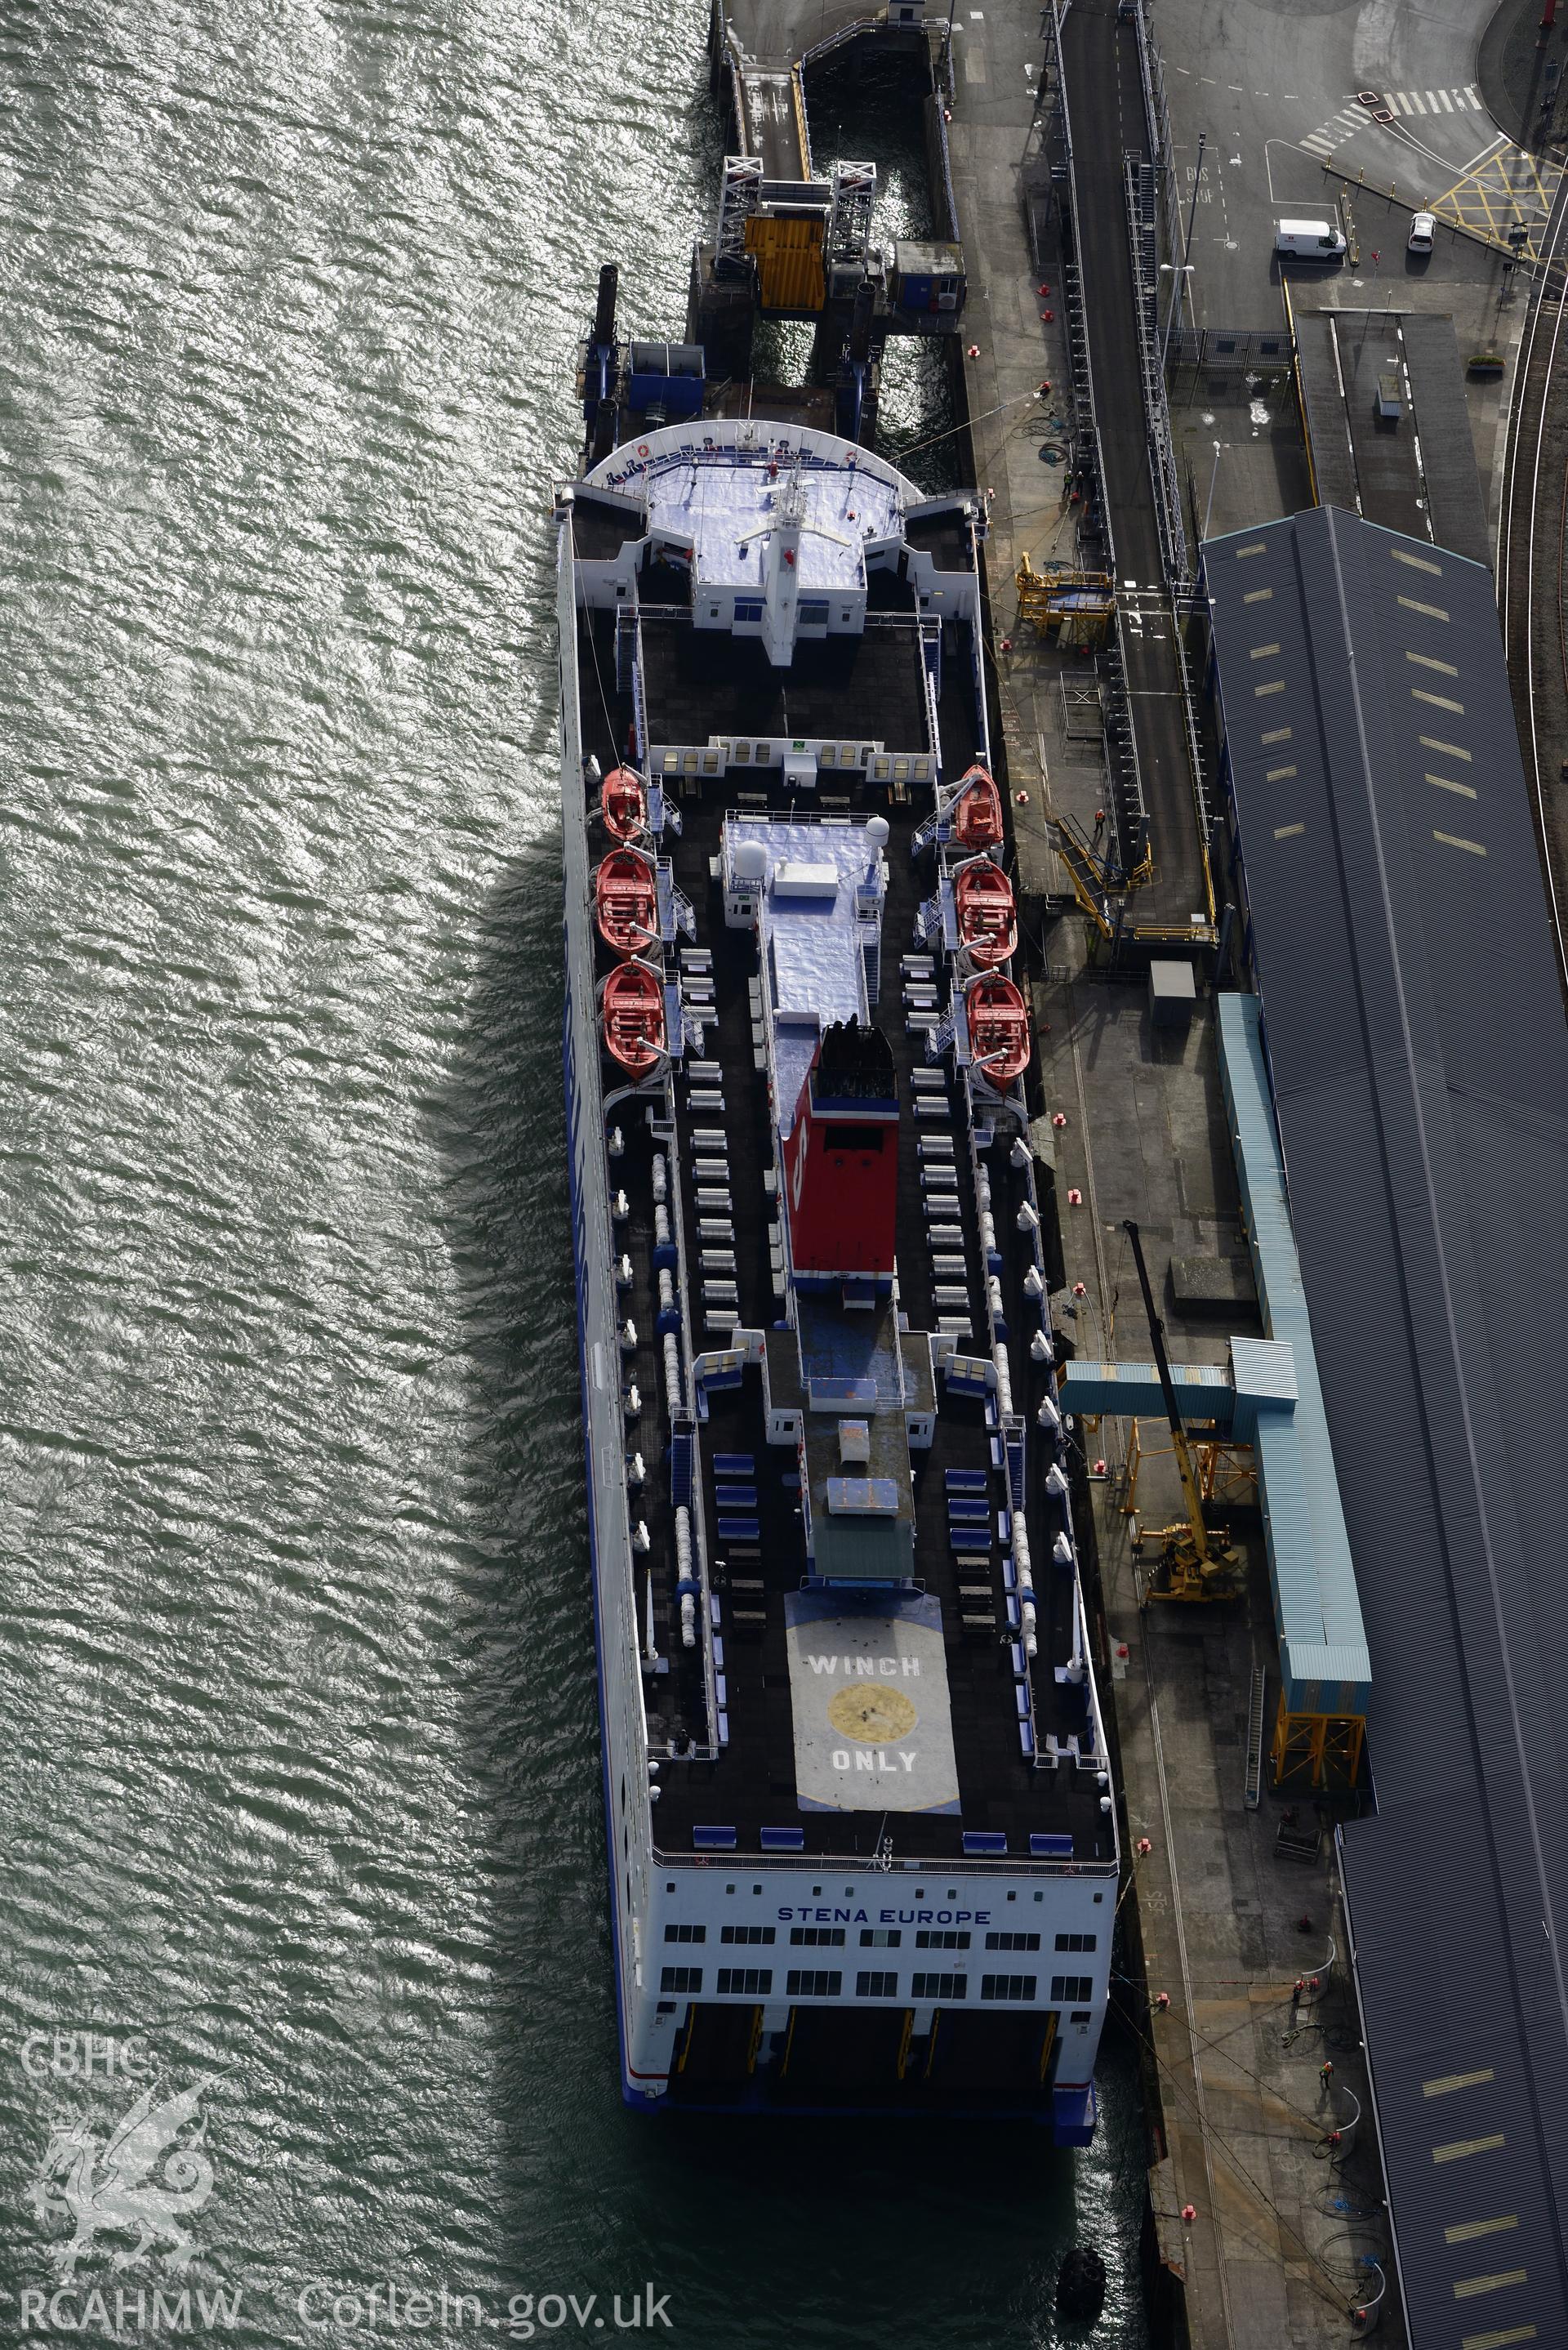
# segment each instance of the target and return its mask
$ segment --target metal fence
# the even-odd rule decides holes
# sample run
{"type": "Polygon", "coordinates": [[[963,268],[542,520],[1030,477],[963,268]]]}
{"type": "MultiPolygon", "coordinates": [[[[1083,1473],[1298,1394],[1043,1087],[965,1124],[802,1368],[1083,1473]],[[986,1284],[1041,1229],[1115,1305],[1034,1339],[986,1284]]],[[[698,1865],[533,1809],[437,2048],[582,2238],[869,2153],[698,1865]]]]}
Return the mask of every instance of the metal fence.
{"type": "Polygon", "coordinates": [[[1175,455],[1158,326],[1158,211],[1155,167],[1130,154],[1125,158],[1125,189],[1131,250],[1138,350],[1150,473],[1166,580],[1176,596],[1185,593],[1191,581],[1191,567],[1183,523],[1179,479],[1175,455]]]}

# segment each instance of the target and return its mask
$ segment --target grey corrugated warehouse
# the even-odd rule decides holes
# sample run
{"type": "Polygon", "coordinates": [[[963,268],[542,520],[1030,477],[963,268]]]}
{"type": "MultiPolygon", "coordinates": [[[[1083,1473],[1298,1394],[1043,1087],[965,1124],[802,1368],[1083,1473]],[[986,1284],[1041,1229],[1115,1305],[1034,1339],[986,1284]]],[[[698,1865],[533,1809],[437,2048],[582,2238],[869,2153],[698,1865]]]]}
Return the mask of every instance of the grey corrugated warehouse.
{"type": "Polygon", "coordinates": [[[1403,2289],[1415,2348],[1568,2343],[1568,1581],[1556,1468],[1568,1421],[1568,1037],[1490,578],[1483,567],[1329,509],[1211,542],[1205,551],[1231,807],[1303,1280],[1373,1664],[1368,1748],[1376,1813],[1344,1831],[1344,1877],[1403,2289]]]}

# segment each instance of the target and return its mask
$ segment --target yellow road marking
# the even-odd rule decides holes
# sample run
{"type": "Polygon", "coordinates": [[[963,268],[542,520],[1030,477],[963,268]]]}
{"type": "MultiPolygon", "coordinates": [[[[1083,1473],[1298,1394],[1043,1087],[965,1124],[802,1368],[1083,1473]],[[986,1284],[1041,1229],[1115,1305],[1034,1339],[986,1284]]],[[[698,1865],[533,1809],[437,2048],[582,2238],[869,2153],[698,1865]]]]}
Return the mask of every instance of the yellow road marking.
{"type": "Polygon", "coordinates": [[[1541,239],[1563,173],[1559,166],[1542,162],[1511,142],[1506,142],[1434,200],[1428,208],[1441,217],[1511,251],[1509,230],[1518,224],[1527,232],[1521,252],[1532,259],[1539,259],[1541,239]]]}

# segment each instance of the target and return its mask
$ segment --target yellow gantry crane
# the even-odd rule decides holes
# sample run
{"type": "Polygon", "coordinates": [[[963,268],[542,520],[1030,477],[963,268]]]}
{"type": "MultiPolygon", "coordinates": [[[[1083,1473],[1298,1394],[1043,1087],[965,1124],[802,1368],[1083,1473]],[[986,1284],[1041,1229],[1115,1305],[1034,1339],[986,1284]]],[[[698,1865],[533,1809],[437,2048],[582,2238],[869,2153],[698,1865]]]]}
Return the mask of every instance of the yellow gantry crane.
{"type": "Polygon", "coordinates": [[[1054,629],[1059,644],[1097,647],[1106,642],[1116,608],[1114,583],[1109,574],[1076,570],[1065,565],[1050,564],[1037,572],[1025,550],[1015,575],[1019,620],[1032,625],[1040,638],[1054,629]]]}
{"type": "Polygon", "coordinates": [[[1146,1586],[1143,1605],[1156,1598],[1189,1602],[1203,1602],[1237,1597],[1245,1586],[1245,1560],[1223,1534],[1212,1534],[1205,1523],[1202,1501],[1189,1440],[1183,1426],[1165,1347],[1163,1324],[1156,1307],[1137,1222],[1124,1220],[1138,1277],[1187,1512],[1184,1523],[1151,1532],[1163,1546],[1146,1586]]]}

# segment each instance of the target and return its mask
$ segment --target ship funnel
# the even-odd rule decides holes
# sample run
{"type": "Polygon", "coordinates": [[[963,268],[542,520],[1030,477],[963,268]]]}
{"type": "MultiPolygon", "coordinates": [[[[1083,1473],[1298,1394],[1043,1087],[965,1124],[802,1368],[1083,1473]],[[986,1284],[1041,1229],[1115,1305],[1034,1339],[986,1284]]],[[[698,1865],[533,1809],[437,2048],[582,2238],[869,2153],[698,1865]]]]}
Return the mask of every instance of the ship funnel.
{"type": "Polygon", "coordinates": [[[887,1282],[893,1272],[897,1204],[898,1103],[892,1048],[879,1029],[852,1020],[826,1028],[801,1090],[794,1124],[784,1145],[792,1263],[797,1278],[887,1282]]]}

